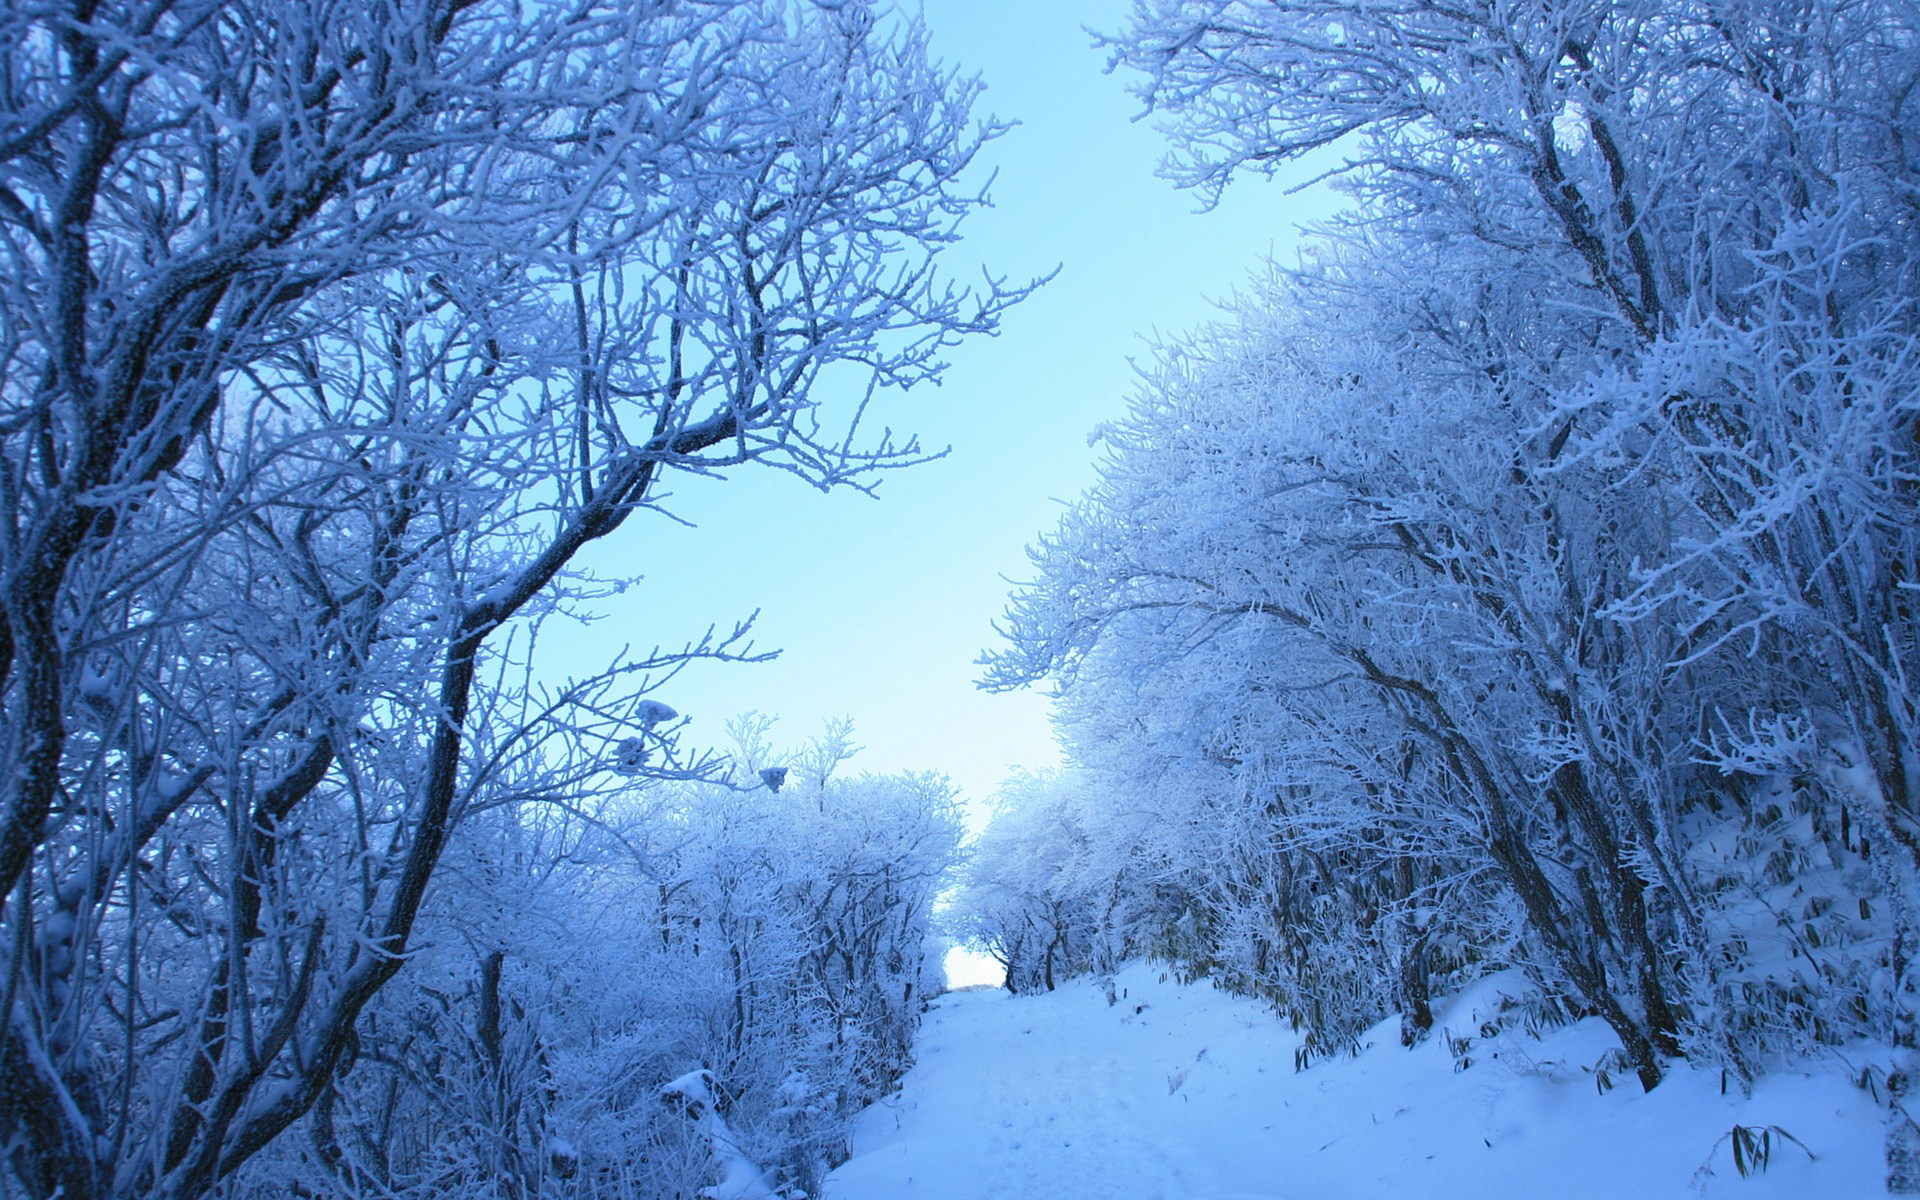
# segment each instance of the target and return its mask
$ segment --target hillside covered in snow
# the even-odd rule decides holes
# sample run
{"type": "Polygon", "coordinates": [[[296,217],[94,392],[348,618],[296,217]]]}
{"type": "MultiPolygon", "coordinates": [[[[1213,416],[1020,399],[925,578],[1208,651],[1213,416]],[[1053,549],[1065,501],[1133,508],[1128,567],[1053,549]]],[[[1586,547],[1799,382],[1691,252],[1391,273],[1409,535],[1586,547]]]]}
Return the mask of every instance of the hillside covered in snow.
{"type": "Polygon", "coordinates": [[[1393,1023],[1372,1029],[1358,1054],[1294,1067],[1299,1038],[1258,1003],[1225,995],[1204,982],[1184,986],[1156,965],[1134,963],[1116,975],[1116,1004],[1090,979],[1031,997],[975,988],[941,997],[923,1026],[918,1061],[899,1092],[869,1109],[855,1129],[854,1157],[827,1178],[825,1200],[1369,1200],[1384,1196],[1675,1200],[1726,1197],[1742,1200],[1840,1200],[1883,1195],[1882,1108],[1836,1055],[1820,1073],[1770,1075],[1748,1097],[1722,1085],[1718,1073],[1679,1067],[1651,1094],[1627,1078],[1607,1087],[1595,1071],[1614,1041],[1597,1018],[1533,1035],[1518,1023],[1494,979],[1437,1005],[1435,1034],[1411,1050],[1401,1049],[1393,1023]]]}

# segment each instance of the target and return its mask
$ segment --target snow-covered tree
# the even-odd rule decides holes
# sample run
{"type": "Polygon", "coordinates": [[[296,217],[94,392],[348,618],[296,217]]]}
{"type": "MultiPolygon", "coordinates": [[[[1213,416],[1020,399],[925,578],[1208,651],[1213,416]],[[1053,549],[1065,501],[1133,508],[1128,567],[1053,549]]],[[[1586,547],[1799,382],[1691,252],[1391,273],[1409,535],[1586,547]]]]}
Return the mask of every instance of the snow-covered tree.
{"type": "Polygon", "coordinates": [[[1016,993],[1054,989],[1060,981],[1097,969],[1112,970],[1118,954],[1102,954],[1104,933],[1119,932],[1121,941],[1113,948],[1124,950],[1124,935],[1101,909],[1100,894],[1112,895],[1125,862],[1113,862],[1110,870],[1089,869],[1097,854],[1093,842],[1106,834],[1089,810],[1083,782],[1057,773],[1026,774],[1011,777],[995,796],[996,814],[971,846],[965,880],[951,904],[949,921],[960,935],[1003,966],[1005,988],[1016,993]]]}
{"type": "MultiPolygon", "coordinates": [[[[322,1161],[345,1163],[338,1083],[379,1035],[362,1017],[412,958],[436,876],[466,831],[501,854],[541,822],[506,816],[545,803],[583,811],[633,779],[704,777],[718,764],[681,749],[671,709],[646,694],[688,657],[739,657],[738,635],[625,656],[601,677],[530,689],[532,629],[593,586],[567,574],[578,551],[654,508],[664,477],[763,465],[830,488],[921,457],[865,420],[879,393],[934,378],[942,346],[991,327],[1019,290],[970,295],[943,282],[935,258],[979,197],[960,178],[994,128],[970,122],[974,86],[930,62],[921,28],[865,3],[591,3],[560,8],[420,0],[364,7],[275,2],[9,6],[0,22],[0,625],[0,1138],[8,1187],[30,1197],[202,1196],[308,1115],[322,1161]]],[[[490,1005],[511,950],[479,936],[456,971],[490,1005]]],[[[506,1071],[505,1018],[466,1022],[491,1070],[506,1071]]],[[[501,884],[545,870],[507,857],[485,867],[501,884]]]]}
{"type": "MultiPolygon", "coordinates": [[[[1913,1044],[1913,854],[1915,429],[1916,237],[1910,83],[1920,62],[1913,12],[1895,4],[1470,3],[1458,5],[1142,0],[1110,47],[1174,139],[1173,177],[1206,193],[1326,147],[1349,158],[1340,180],[1357,202],[1291,268],[1256,283],[1225,323],[1165,348],[1128,417],[1108,428],[1103,480],[1034,552],[1040,576],[1017,596],[988,682],[1060,681],[1064,728],[1082,762],[1166,802],[1165,824],[1232,829],[1220,842],[1174,837],[1192,931],[1174,953],[1276,997],[1419,1010],[1433,973],[1485,958],[1529,965],[1547,994],[1607,1020],[1648,1087],[1676,1053],[1707,1055],[1749,1075],[1784,1054],[1863,1033],[1913,1044]],[[1298,939],[1308,972],[1271,970],[1273,939],[1298,939]],[[1330,961],[1355,964],[1346,980],[1314,975],[1330,961]]],[[[1337,1030],[1367,1012],[1307,1016],[1337,1030]]],[[[1896,1145],[1895,1183],[1916,1179],[1896,1145]]]]}

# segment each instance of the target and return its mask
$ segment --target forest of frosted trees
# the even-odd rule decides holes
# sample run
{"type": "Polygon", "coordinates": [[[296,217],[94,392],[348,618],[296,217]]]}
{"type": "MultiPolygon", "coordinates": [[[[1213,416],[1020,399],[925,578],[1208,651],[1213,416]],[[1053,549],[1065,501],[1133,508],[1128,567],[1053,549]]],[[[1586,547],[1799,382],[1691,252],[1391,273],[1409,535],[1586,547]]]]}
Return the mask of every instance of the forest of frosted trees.
{"type": "Polygon", "coordinates": [[[671,478],[775,470],[833,489],[927,457],[878,415],[890,394],[939,379],[950,347],[992,331],[1028,286],[949,284],[939,257],[984,198],[975,156],[1006,128],[972,113],[980,85],[939,65],[921,24],[878,2],[810,0],[55,0],[0,8],[0,1196],[44,1200],[282,1196],[432,1200],[816,1195],[857,1111],[897,1083],[938,972],[935,906],[961,867],[948,921],[1028,992],[1146,955],[1266,1001],[1305,1032],[1296,1065],[1343,1053],[1384,1016],[1421,1041],[1438,998],[1496,969],[1530,980],[1503,1022],[1533,1028],[1598,1016],[1620,1042],[1595,1074],[1652,1088],[1680,1061],[1716,1066],[1738,1087],[1813,1053],[1890,1046],[1857,1081],[1889,1102],[1889,1183],[1920,1191],[1914,956],[1920,952],[1920,476],[1920,15],[1897,0],[1139,0],[1104,48],[1171,140],[1170,178],[1207,201],[1241,177],[1328,168],[1350,207],[1241,289],[1220,322],[1160,346],[1127,413],[1104,427],[1100,481],[1042,540],[985,664],[989,687],[1053,684],[1069,768],[1014,778],[971,848],[952,787],[935,774],[857,774],[846,727],[782,748],[766,718],[736,719],[723,746],[695,746],[672,681],[690,662],[756,659],[746,628],[659,630],[577,679],[542,669],[541,635],[627,583],[581,570],[587,548],[667,520],[671,478]]]}
{"type": "Polygon", "coordinates": [[[1307,1032],[1301,1059],[1337,1053],[1394,1011],[1409,1043],[1426,1035],[1432,998],[1492,969],[1523,967],[1536,985],[1516,1024],[1602,1017],[1621,1044],[1604,1073],[1653,1087],[1680,1056],[1747,1081],[1798,1056],[1865,1042],[1897,1046],[1889,1167],[1896,1190],[1919,1188],[1906,1077],[1912,1071],[1920,920],[1920,685],[1916,418],[1920,413],[1920,25],[1910,4],[1865,2],[1380,3],[1140,0],[1109,50],[1172,140],[1168,173],[1203,196],[1331,146],[1350,208],[1309,240],[1298,264],[1257,277],[1216,324],[1160,347],[1126,415],[1104,427],[1100,481],[1032,551],[1037,575],[1016,594],[986,678],[993,687],[1054,680],[1072,770],[1022,782],[983,838],[963,907],[1021,988],[1146,952],[1271,1002],[1307,1032]]]}

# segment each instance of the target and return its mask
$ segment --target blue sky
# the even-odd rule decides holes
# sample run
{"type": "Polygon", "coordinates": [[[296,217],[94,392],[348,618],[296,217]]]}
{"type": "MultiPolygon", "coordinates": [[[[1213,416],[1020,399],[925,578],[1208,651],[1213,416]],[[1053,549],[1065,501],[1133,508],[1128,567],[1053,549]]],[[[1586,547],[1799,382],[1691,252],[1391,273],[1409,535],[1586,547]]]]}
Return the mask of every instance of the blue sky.
{"type": "Polygon", "coordinates": [[[603,546],[591,565],[603,574],[644,576],[643,583],[600,607],[607,615],[583,638],[548,639],[550,669],[587,671],[620,643],[674,645],[759,610],[755,644],[783,652],[772,664],[692,668],[657,695],[694,719],[689,741],[719,744],[730,716],[754,709],[780,718],[776,740],[799,743],[837,715],[853,718],[859,769],[944,771],[976,802],[1017,766],[1046,767],[1058,760],[1040,692],[989,695],[976,690],[974,658],[988,645],[1011,584],[1027,574],[1025,548],[1093,478],[1089,431],[1122,412],[1132,386],[1130,359],[1145,357],[1153,331],[1174,335],[1215,315],[1211,299],[1228,295],[1267,254],[1291,260],[1296,228],[1320,203],[1287,196],[1278,184],[1244,181],[1212,213],[1153,174],[1165,147],[1118,76],[1109,76],[1082,26],[1113,30],[1125,20],[1126,0],[925,0],[935,55],[987,81],[979,110],[1021,123],[982,155],[986,169],[998,168],[993,209],[975,214],[951,260],[955,271],[976,277],[978,263],[1021,279],[1061,266],[1059,277],[1007,317],[1002,335],[957,349],[944,385],[892,398],[884,420],[952,453],[942,461],[887,476],[875,501],[849,491],[823,495],[773,471],[679,484],[673,509],[696,527],[637,521],[603,546]]]}

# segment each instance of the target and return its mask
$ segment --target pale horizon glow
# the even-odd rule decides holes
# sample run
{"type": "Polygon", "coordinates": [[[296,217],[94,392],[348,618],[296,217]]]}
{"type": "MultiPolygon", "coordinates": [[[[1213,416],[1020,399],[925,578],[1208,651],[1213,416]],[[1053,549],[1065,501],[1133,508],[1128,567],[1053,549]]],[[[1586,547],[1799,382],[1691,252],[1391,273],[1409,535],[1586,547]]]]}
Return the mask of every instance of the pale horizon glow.
{"type": "Polygon", "coordinates": [[[1002,987],[1005,982],[1005,968],[996,959],[965,946],[953,946],[946,952],[944,963],[947,990],[958,990],[970,987],[983,986],[1002,987]]]}

